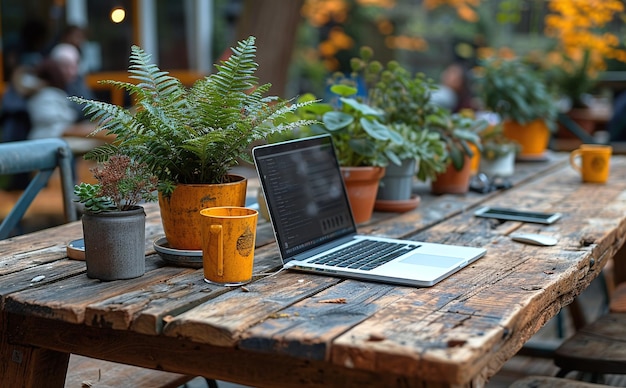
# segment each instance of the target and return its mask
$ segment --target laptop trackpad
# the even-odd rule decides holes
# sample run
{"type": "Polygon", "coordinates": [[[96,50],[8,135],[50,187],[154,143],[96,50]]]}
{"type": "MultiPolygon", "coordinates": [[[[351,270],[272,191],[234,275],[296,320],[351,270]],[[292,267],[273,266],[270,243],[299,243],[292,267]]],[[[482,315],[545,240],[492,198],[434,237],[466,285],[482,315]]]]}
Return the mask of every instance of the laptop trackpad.
{"type": "Polygon", "coordinates": [[[407,264],[447,268],[451,267],[456,266],[463,262],[460,258],[433,255],[423,254],[419,253],[421,254],[416,254],[409,257],[400,261],[401,262],[407,264]]]}

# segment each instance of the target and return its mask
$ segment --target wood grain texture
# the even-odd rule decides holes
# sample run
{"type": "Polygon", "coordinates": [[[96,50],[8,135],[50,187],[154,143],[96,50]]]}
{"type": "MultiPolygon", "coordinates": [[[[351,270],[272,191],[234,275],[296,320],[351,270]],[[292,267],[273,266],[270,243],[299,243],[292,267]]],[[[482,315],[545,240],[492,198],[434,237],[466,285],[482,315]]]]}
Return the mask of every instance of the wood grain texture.
{"type": "Polygon", "coordinates": [[[626,157],[613,158],[610,181],[605,185],[581,184],[579,176],[565,164],[565,156],[556,154],[550,162],[520,164],[511,189],[483,195],[479,194],[431,196],[424,185],[417,188],[423,200],[418,208],[405,214],[375,213],[371,221],[358,226],[361,233],[487,248],[487,255],[434,286],[426,288],[405,287],[279,270],[281,265],[269,223],[260,222],[255,254],[254,281],[242,287],[221,287],[204,283],[201,270],[167,266],[153,251],[151,241],[162,233],[157,207],[148,207],[147,274],[131,281],[102,282],[86,278],[83,263],[67,259],[57,236],[75,236],[77,222],[30,236],[0,242],[0,293],[4,312],[12,323],[6,330],[11,340],[0,348],[0,355],[11,354],[12,346],[32,345],[58,352],[72,352],[123,363],[193,375],[201,375],[257,386],[285,385],[340,386],[355,384],[378,386],[481,386],[536,332],[587,287],[611,258],[622,255],[626,232],[626,157]],[[475,218],[473,210],[482,205],[562,212],[563,218],[551,226],[475,218]],[[514,242],[507,236],[516,230],[559,237],[557,246],[539,247],[514,242]],[[31,280],[43,272],[47,276],[37,283],[31,280]]]}
{"type": "Polygon", "coordinates": [[[555,364],[566,371],[581,371],[605,374],[626,374],[626,329],[626,314],[620,313],[610,313],[604,315],[575,333],[572,337],[568,338],[555,352],[554,359],[555,364]]]}
{"type": "Polygon", "coordinates": [[[115,363],[74,355],[72,355],[69,361],[68,370],[65,381],[65,388],[76,388],[80,387],[101,388],[131,387],[136,388],[174,388],[181,387],[195,377],[191,376],[136,367],[123,364],[115,363]]]}

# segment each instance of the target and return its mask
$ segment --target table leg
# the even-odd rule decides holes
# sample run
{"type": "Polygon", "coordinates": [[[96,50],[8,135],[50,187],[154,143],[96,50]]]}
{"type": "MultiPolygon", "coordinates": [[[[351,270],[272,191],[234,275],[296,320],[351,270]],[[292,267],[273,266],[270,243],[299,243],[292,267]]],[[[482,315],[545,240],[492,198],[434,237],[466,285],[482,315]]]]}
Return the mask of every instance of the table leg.
{"type": "Polygon", "coordinates": [[[65,383],[65,378],[70,354],[44,349],[10,344],[10,335],[8,335],[8,321],[6,316],[3,312],[0,316],[0,380],[3,386],[12,387],[63,387],[65,383]]]}

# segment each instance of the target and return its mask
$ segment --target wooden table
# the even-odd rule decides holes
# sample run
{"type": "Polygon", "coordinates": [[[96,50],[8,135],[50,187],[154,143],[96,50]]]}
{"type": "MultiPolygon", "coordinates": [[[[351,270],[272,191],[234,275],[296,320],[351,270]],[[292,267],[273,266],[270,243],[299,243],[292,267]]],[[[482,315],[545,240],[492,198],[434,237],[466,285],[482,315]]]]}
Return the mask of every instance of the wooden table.
{"type": "MultiPolygon", "coordinates": [[[[73,223],[0,242],[0,293],[2,305],[0,351],[0,381],[9,386],[62,386],[69,353],[257,386],[482,386],[543,325],[584,290],[622,246],[626,237],[626,157],[613,157],[610,181],[605,185],[582,184],[578,175],[566,164],[566,155],[550,154],[549,161],[517,163],[514,189],[482,195],[473,193],[462,196],[431,196],[425,186],[419,188],[422,202],[416,210],[404,214],[376,213],[373,220],[359,228],[363,233],[447,243],[486,247],[488,255],[431,288],[416,288],[364,282],[285,271],[273,276],[262,276],[244,287],[225,288],[207,284],[202,279],[202,270],[168,266],[154,253],[150,242],[162,233],[157,205],[147,205],[148,219],[146,248],[147,274],[134,280],[103,282],[87,278],[84,262],[66,259],[65,243],[82,235],[80,222],[73,223]],[[550,226],[474,218],[473,209],[482,204],[563,212],[563,219],[550,226]],[[506,236],[513,231],[536,232],[559,236],[558,246],[538,247],[513,242],[506,236]]],[[[255,273],[276,271],[279,267],[278,253],[268,224],[260,220],[255,259],[255,273]]]]}

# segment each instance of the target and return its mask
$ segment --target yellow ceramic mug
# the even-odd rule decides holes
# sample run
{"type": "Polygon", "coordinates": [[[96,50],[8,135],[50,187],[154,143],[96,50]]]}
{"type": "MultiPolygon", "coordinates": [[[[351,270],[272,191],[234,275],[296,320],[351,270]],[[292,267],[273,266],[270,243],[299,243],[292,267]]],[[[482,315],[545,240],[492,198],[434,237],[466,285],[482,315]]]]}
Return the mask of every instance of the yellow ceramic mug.
{"type": "Polygon", "coordinates": [[[201,223],[203,262],[204,277],[206,282],[224,285],[239,285],[250,281],[252,277],[256,229],[258,214],[256,210],[243,207],[212,207],[201,210],[202,219],[201,223]]]}
{"type": "Polygon", "coordinates": [[[610,167],[610,160],[612,152],[612,146],[602,145],[584,144],[570,153],[570,163],[573,168],[580,173],[584,182],[599,183],[605,183],[608,179],[610,167]],[[578,161],[580,159],[580,164],[578,161]]]}

